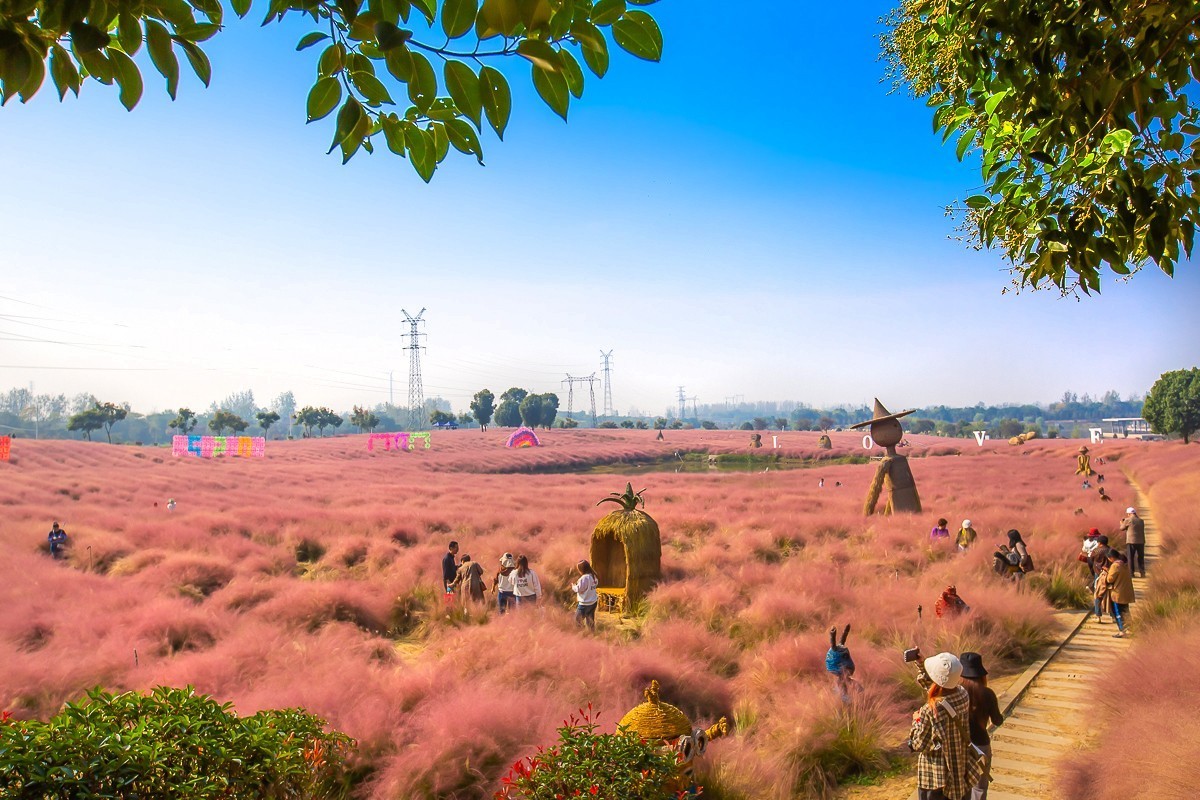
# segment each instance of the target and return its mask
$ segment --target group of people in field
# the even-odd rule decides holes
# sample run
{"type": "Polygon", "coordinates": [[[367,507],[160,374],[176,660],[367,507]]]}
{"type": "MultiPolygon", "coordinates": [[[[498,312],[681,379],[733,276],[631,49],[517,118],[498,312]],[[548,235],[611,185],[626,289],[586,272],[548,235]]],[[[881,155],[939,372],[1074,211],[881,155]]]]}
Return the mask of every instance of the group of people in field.
{"type": "MultiPolygon", "coordinates": [[[[1009,529],[1006,535],[1007,543],[997,544],[993,556],[993,571],[1009,580],[1018,581],[1034,569],[1033,560],[1020,532],[1015,529],[1009,529]]],[[[959,553],[968,553],[976,543],[978,535],[970,519],[964,519],[958,531],[952,535],[946,518],[939,518],[929,534],[930,547],[936,548],[953,540],[953,545],[959,553]]]]}
{"type": "Polygon", "coordinates": [[[1109,538],[1096,528],[1091,528],[1084,539],[1078,559],[1087,565],[1086,584],[1093,597],[1092,611],[1098,623],[1106,623],[1105,616],[1117,625],[1116,638],[1123,638],[1128,632],[1129,605],[1136,601],[1132,576],[1136,568],[1140,577],[1145,577],[1145,523],[1134,507],[1128,507],[1119,527],[1125,534],[1126,552],[1109,545],[1109,538]]]}
{"type": "MultiPolygon", "coordinates": [[[[480,606],[486,603],[486,593],[495,594],[498,613],[502,615],[513,609],[536,606],[544,594],[539,575],[530,568],[527,556],[505,553],[500,556],[497,571],[491,576],[490,590],[487,585],[488,577],[484,567],[465,553],[459,558],[459,542],[451,541],[442,560],[442,575],[446,596],[453,599],[457,594],[464,606],[471,604],[480,606]]],[[[576,597],[575,619],[577,624],[594,630],[599,584],[596,574],[587,559],[576,564],[577,579],[570,586],[576,597]]]]}

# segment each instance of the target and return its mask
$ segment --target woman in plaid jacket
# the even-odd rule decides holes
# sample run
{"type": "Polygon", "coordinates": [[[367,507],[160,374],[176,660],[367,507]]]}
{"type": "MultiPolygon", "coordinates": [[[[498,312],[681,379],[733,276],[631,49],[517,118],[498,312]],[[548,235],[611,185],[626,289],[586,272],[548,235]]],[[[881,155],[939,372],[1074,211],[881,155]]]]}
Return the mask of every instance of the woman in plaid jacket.
{"type": "Polygon", "coordinates": [[[918,800],[963,800],[969,791],[968,764],[970,741],[969,718],[970,701],[968,693],[960,686],[963,667],[958,658],[951,653],[941,653],[924,660],[924,670],[931,681],[927,703],[914,713],[909,742],[912,749],[918,753],[918,800]]]}

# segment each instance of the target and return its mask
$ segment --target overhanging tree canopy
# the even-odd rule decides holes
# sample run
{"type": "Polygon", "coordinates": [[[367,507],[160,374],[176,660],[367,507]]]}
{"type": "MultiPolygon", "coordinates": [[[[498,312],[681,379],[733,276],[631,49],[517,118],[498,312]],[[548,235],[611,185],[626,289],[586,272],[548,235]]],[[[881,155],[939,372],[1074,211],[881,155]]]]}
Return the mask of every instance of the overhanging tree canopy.
{"type": "MultiPolygon", "coordinates": [[[[317,29],[301,37],[296,50],[322,45],[316,79],[307,99],[307,121],[319,120],[338,110],[330,152],[340,147],[344,164],[361,149],[371,152],[380,140],[394,153],[406,158],[426,182],[452,147],[484,163],[480,135],[484,119],[501,139],[511,115],[511,93],[505,75],[485,62],[522,57],[530,64],[533,85],[545,103],[566,121],[571,97],[581,98],[585,81],[580,59],[598,79],[609,67],[608,35],[624,51],[648,61],[661,59],[663,39],[653,16],[635,7],[651,5],[653,0],[456,0],[258,0],[265,11],[264,25],[294,15],[309,16],[317,29]],[[384,81],[400,85],[399,104],[384,81]]],[[[174,99],[178,88],[180,52],[207,87],[213,67],[200,45],[221,32],[226,8],[220,0],[25,0],[0,3],[0,102],[19,96],[24,103],[42,87],[48,71],[61,101],[69,90],[77,96],[86,77],[118,87],[120,102],[131,111],[143,94],[143,77],[135,58],[145,43],[150,63],[165,78],[167,93],[174,99]]],[[[249,14],[253,0],[228,0],[238,18],[249,14]]]]}
{"type": "Polygon", "coordinates": [[[984,247],[999,247],[1012,265],[1016,287],[1056,287],[1062,291],[1100,291],[1102,270],[1126,277],[1150,262],[1171,276],[1182,256],[1191,257],[1199,209],[1196,191],[1200,184],[1195,143],[1200,131],[1200,107],[1194,82],[1200,73],[1200,0],[904,0],[891,17],[883,42],[893,76],[934,107],[933,127],[947,140],[956,135],[959,159],[976,150],[982,159],[983,192],[966,198],[964,227],[969,239],[984,247]]]}

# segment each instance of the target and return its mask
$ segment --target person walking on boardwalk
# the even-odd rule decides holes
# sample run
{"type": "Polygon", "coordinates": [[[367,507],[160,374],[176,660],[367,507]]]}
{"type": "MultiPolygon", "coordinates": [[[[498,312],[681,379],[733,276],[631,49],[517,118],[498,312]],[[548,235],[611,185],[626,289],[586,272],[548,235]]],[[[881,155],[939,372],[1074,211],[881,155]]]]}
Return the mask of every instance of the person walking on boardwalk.
{"type": "Polygon", "coordinates": [[[1131,573],[1129,567],[1127,555],[1114,548],[1109,550],[1109,556],[1112,562],[1107,571],[1105,581],[1107,585],[1112,606],[1112,612],[1118,626],[1118,631],[1113,638],[1121,638],[1125,636],[1127,631],[1126,622],[1128,615],[1129,605],[1135,602],[1135,596],[1131,573]]]}
{"type": "Polygon", "coordinates": [[[923,667],[931,682],[926,703],[913,714],[908,746],[918,754],[918,800],[963,800],[974,781],[968,779],[971,740],[969,726],[970,699],[966,689],[960,685],[964,665],[951,653],[941,653],[924,660],[923,667]]]}
{"type": "Polygon", "coordinates": [[[1105,547],[1094,554],[1094,565],[1097,572],[1093,579],[1092,589],[1094,601],[1093,610],[1098,622],[1103,623],[1104,614],[1113,615],[1109,595],[1109,589],[1107,583],[1107,570],[1110,564],[1108,557],[1109,548],[1105,547]]]}
{"type": "Polygon", "coordinates": [[[991,751],[988,724],[1002,725],[1004,718],[999,709],[997,696],[987,685],[987,671],[984,667],[981,655],[973,652],[964,652],[959,656],[963,666],[962,685],[967,692],[970,700],[969,725],[971,743],[984,753],[982,774],[972,787],[964,800],[987,800],[990,779],[991,751]]]}
{"type": "Polygon", "coordinates": [[[1120,527],[1125,534],[1130,574],[1137,571],[1140,577],[1145,578],[1145,524],[1143,519],[1139,517],[1135,508],[1129,506],[1126,510],[1126,515],[1122,521],[1120,527]]]}

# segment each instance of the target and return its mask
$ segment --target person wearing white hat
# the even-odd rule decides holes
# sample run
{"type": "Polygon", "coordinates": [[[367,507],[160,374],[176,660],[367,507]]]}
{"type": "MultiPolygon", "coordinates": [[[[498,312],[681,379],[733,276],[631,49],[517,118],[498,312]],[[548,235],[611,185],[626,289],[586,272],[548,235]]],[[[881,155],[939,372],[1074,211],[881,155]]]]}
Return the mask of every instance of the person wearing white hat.
{"type": "Polygon", "coordinates": [[[977,532],[973,529],[971,519],[963,519],[960,531],[956,534],[956,543],[959,552],[967,552],[974,543],[977,537],[977,532]]]}
{"type": "Polygon", "coordinates": [[[954,654],[943,652],[926,659],[922,665],[931,682],[926,703],[914,713],[909,740],[910,747],[918,753],[918,800],[963,800],[973,783],[969,776],[971,762],[969,717],[970,701],[968,693],[961,685],[963,665],[954,654]]]}
{"type": "Polygon", "coordinates": [[[1128,507],[1126,511],[1126,515],[1120,526],[1121,530],[1125,533],[1130,574],[1139,571],[1140,577],[1145,578],[1145,524],[1143,519],[1138,515],[1135,507],[1128,507]]]}
{"type": "Polygon", "coordinates": [[[510,607],[515,607],[516,603],[514,572],[516,568],[516,563],[512,553],[504,553],[500,558],[500,568],[493,581],[492,591],[496,592],[498,596],[498,609],[500,614],[505,614],[510,607]]]}

